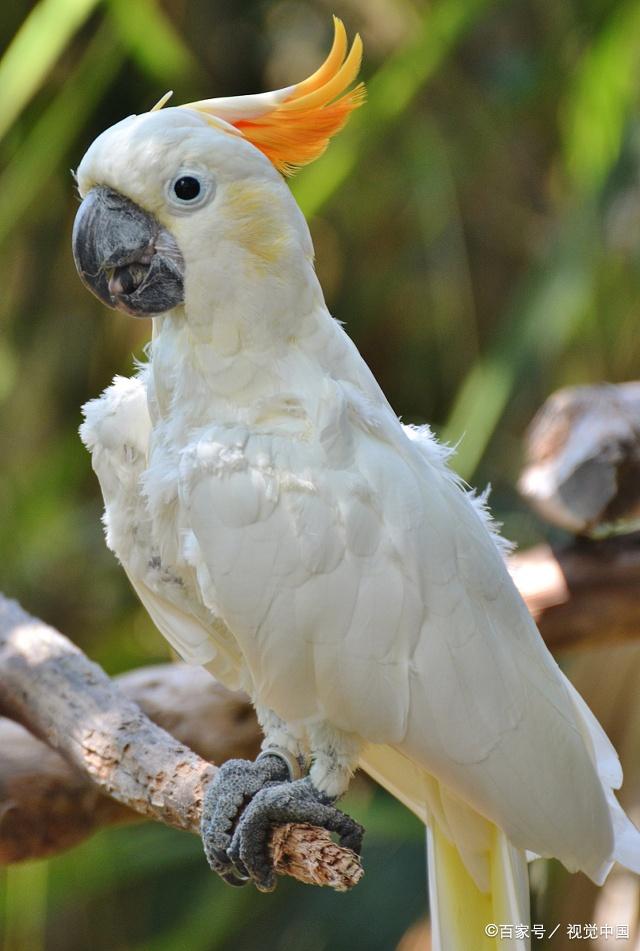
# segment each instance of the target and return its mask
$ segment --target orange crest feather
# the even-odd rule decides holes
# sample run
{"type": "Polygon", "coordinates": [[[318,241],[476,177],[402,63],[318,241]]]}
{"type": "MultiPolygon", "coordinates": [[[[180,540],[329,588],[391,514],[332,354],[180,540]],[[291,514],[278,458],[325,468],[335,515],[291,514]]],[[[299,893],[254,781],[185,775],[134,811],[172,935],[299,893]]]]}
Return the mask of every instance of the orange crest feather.
{"type": "Polygon", "coordinates": [[[334,16],[334,41],[328,57],[318,70],[305,80],[293,86],[270,93],[223,99],[214,99],[186,104],[185,108],[196,109],[216,124],[240,134],[265,154],[279,171],[287,175],[318,158],[325,150],[332,136],[342,129],[352,111],[365,101],[365,88],[362,82],[349,89],[357,76],[362,58],[362,41],[357,33],[349,52],[345,28],[341,20],[334,16]]]}

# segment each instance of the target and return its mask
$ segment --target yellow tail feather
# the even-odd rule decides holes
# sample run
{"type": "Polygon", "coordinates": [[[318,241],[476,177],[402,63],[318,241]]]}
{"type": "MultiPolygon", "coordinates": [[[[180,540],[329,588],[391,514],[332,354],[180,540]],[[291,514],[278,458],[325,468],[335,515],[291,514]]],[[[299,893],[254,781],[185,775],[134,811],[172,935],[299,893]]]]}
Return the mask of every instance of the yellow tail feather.
{"type": "Polygon", "coordinates": [[[430,908],[432,931],[432,951],[526,951],[530,948],[528,887],[525,855],[509,846],[503,833],[493,826],[492,831],[494,841],[489,853],[490,879],[490,891],[482,891],[469,873],[456,847],[448,839],[436,822],[428,832],[428,861],[430,908]]]}
{"type": "Polygon", "coordinates": [[[526,855],[510,844],[503,832],[460,800],[414,762],[392,747],[369,745],[361,756],[361,766],[384,787],[406,805],[428,825],[428,867],[432,933],[432,951],[529,951],[529,894],[526,855]]]}

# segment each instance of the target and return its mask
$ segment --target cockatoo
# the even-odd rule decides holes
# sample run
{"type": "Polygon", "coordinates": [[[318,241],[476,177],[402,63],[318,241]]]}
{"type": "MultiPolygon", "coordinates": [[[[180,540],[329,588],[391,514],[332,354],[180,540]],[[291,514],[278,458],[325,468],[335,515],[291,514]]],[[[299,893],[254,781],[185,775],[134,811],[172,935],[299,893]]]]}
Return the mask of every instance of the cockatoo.
{"type": "Polygon", "coordinates": [[[157,627],[187,662],[203,665],[224,684],[251,694],[264,735],[263,751],[255,762],[235,760],[223,766],[206,794],[202,832],[209,864],[232,884],[251,880],[263,891],[275,886],[268,845],[271,827],[285,821],[308,821],[338,833],[343,843],[358,850],[363,830],[334,805],[360,765],[426,823],[434,947],[450,951],[527,948],[526,928],[494,938],[491,923],[528,923],[527,853],[552,857],[602,883],[614,860],[640,872],[640,836],[613,796],[622,779],[617,755],[597,721],[550,656],[504,564],[504,546],[481,498],[465,490],[429,429],[402,426],[350,338],[328,312],[314,271],[312,238],[283,176],[318,157],[365,96],[356,79],[362,54],[359,36],[349,49],[343,24],[336,18],[334,44],[324,64],[304,82],[272,92],[159,107],[116,123],[93,142],[76,170],[81,202],[74,226],[73,253],[81,279],[106,305],[154,322],[148,361],[132,379],[117,378],[101,397],[86,404],[81,431],[103,491],[107,540],[157,627]]]}

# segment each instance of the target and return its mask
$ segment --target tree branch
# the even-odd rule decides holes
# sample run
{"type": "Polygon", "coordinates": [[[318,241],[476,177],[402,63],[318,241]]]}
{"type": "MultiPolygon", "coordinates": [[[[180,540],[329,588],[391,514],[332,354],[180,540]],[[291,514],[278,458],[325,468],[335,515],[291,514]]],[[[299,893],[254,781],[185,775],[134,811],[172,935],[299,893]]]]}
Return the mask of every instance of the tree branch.
{"type": "MultiPolygon", "coordinates": [[[[101,792],[86,773],[74,767],[60,755],[21,726],[7,719],[0,719],[0,865],[35,856],[45,856],[78,843],[102,825],[140,820],[140,815],[101,792]]],[[[204,759],[220,763],[232,757],[254,758],[258,751],[261,735],[251,703],[245,695],[228,691],[204,670],[181,664],[168,664],[129,672],[114,679],[119,691],[137,704],[149,718],[204,759]]]]}
{"type": "Polygon", "coordinates": [[[526,465],[519,479],[519,492],[546,520],[576,534],[601,537],[613,532],[627,532],[640,527],[640,381],[617,384],[607,384],[567,387],[552,394],[539,410],[529,427],[525,439],[526,465]]]}
{"type": "Polygon", "coordinates": [[[571,545],[555,550],[544,544],[509,558],[510,572],[537,624],[545,641],[552,652],[626,640],[637,640],[640,635],[640,533],[600,540],[579,539],[571,545]]]}
{"type": "Polygon", "coordinates": [[[552,394],[538,411],[525,436],[526,466],[518,482],[521,494],[546,520],[580,536],[574,543],[552,553],[545,545],[511,559],[511,571],[551,650],[638,638],[640,615],[636,597],[640,574],[640,382],[636,382],[567,387],[552,394]]]}
{"type": "MultiPolygon", "coordinates": [[[[0,713],[20,724],[67,760],[74,800],[82,797],[86,777],[103,793],[139,815],[198,834],[204,790],[215,774],[215,767],[154,723],[106,675],[63,635],[25,613],[17,604],[0,596],[0,713]]],[[[355,854],[334,844],[327,832],[306,826],[287,825],[279,828],[271,840],[277,871],[314,884],[326,884],[341,891],[353,886],[363,873],[355,854]]],[[[21,857],[33,856],[37,841],[15,820],[16,802],[5,795],[0,806],[0,833],[5,860],[15,860],[18,841],[11,853],[11,829],[20,826],[21,857]],[[14,822],[6,822],[12,811],[14,822]]],[[[92,790],[80,819],[91,830],[100,820],[114,821],[123,816],[116,806],[92,800],[92,790]]],[[[62,763],[49,760],[50,776],[43,789],[50,799],[61,792],[62,763]]],[[[76,840],[63,819],[61,823],[63,847],[76,840]]],[[[48,823],[43,850],[53,852],[52,823],[48,823]]],[[[43,751],[32,748],[32,756],[43,751]]]]}

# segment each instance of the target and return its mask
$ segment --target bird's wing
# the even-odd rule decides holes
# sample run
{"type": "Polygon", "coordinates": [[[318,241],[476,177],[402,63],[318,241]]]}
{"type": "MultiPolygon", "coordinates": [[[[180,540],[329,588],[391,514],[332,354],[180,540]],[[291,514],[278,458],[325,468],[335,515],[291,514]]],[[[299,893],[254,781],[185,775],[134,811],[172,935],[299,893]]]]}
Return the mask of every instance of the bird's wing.
{"type": "Polygon", "coordinates": [[[228,636],[218,634],[213,624],[206,624],[184,605],[178,604],[152,587],[153,583],[127,572],[131,584],[155,625],[183,661],[189,664],[205,666],[215,677],[229,689],[236,690],[242,687],[242,663],[235,647],[228,636]]]}
{"type": "MultiPolygon", "coordinates": [[[[214,426],[202,431],[182,455],[180,492],[183,516],[194,537],[188,543],[204,601],[215,598],[220,614],[240,645],[253,678],[253,694],[287,721],[325,716],[339,727],[369,731],[373,738],[400,739],[405,733],[408,700],[407,669],[401,641],[417,630],[424,606],[384,537],[384,515],[370,485],[358,473],[346,401],[336,392],[327,396],[327,418],[320,421],[318,439],[308,439],[303,423],[298,432],[272,431],[214,426]],[[378,725],[372,712],[354,724],[362,694],[371,691],[383,696],[378,725]]],[[[395,507],[406,509],[402,493],[394,492],[395,507]]]]}
{"type": "Polygon", "coordinates": [[[240,660],[230,635],[201,611],[199,617],[190,610],[198,605],[188,605],[183,585],[173,583],[159,564],[146,500],[141,489],[141,479],[146,469],[151,428],[147,399],[147,380],[145,370],[133,378],[118,377],[99,397],[82,407],[85,420],[80,429],[81,438],[91,453],[93,466],[101,486],[105,507],[103,519],[108,544],[121,562],[134,589],[155,624],[179,655],[188,663],[207,665],[215,676],[231,688],[239,686],[240,660]]]}
{"type": "Polygon", "coordinates": [[[200,578],[208,578],[223,617],[236,636],[252,673],[255,696],[289,722],[323,715],[336,726],[373,742],[395,746],[501,827],[522,848],[559,855],[568,866],[581,867],[595,875],[614,850],[609,789],[621,782],[617,758],[602,734],[595,754],[592,733],[511,580],[480,502],[469,496],[447,469],[442,451],[428,435],[403,431],[386,406],[332,382],[336,389],[326,398],[327,414],[316,440],[219,427],[200,434],[183,458],[181,492],[200,578]]]}
{"type": "Polygon", "coordinates": [[[559,857],[568,868],[580,868],[597,881],[604,877],[614,857],[635,870],[640,864],[640,836],[621,810],[612,791],[621,785],[622,775],[617,755],[596,719],[557,666],[509,575],[482,498],[469,496],[445,465],[441,450],[426,432],[408,431],[413,447],[426,463],[425,517],[420,562],[425,568],[427,615],[411,661],[409,722],[401,749],[430,768],[443,784],[500,826],[516,846],[539,854],[559,857]],[[439,523],[446,528],[446,541],[434,541],[430,525],[439,523]],[[437,573],[429,569],[439,557],[437,573]]]}

